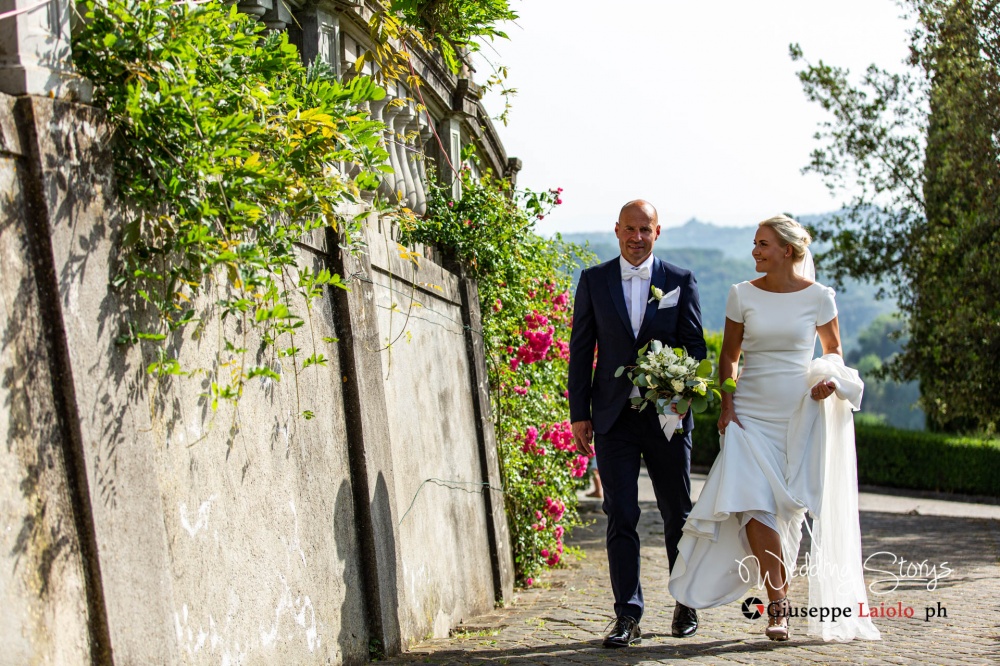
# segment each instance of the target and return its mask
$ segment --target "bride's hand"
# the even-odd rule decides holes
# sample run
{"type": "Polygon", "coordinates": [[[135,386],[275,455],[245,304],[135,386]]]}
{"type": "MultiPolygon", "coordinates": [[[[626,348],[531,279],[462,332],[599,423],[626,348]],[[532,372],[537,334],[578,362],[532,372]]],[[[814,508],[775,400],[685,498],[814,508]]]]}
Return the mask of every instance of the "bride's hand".
{"type": "Polygon", "coordinates": [[[731,408],[723,408],[718,423],[718,430],[720,434],[724,434],[727,426],[731,423],[735,423],[739,428],[744,429],[736,414],[735,409],[731,408]]]}
{"type": "Polygon", "coordinates": [[[811,390],[811,398],[817,401],[825,399],[835,392],[837,385],[832,381],[827,381],[816,384],[811,390]]]}

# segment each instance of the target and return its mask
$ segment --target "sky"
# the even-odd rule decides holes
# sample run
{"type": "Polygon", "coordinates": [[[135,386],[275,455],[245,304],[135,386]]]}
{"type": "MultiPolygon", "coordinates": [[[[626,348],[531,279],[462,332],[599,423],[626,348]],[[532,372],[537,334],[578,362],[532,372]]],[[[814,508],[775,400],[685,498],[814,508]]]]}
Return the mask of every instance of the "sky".
{"type": "MultiPolygon", "coordinates": [[[[508,85],[518,90],[507,126],[495,123],[509,155],[524,160],[517,185],[535,190],[562,187],[563,205],[539,224],[540,233],[611,230],[622,203],[640,197],[656,205],[663,226],[677,226],[692,218],[727,226],[749,225],[781,212],[803,215],[837,210],[848,196],[831,194],[818,175],[800,173],[818,142],[812,137],[827,114],[806,99],[795,73],[804,66],[788,56],[789,43],[799,42],[808,60],[846,67],[858,77],[870,63],[901,72],[908,52],[908,23],[893,0],[732,0],[705,2],[666,0],[510,0],[520,19],[504,28],[511,39],[485,46],[483,57],[509,68],[508,85]]],[[[484,101],[490,113],[500,113],[504,104],[491,92],[484,101]]],[[[481,62],[476,78],[483,81],[491,66],[481,62]]]]}

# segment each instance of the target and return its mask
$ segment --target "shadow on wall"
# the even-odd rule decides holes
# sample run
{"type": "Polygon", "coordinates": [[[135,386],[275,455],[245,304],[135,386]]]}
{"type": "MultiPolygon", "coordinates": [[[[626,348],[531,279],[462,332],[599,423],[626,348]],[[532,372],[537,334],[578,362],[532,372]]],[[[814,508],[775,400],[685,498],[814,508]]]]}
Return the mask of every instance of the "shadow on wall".
{"type": "MultiPolygon", "coordinates": [[[[52,568],[67,548],[76,549],[71,520],[66,515],[66,499],[59,494],[51,471],[55,466],[61,472],[60,452],[56,448],[60,434],[51,400],[43,388],[49,385],[47,356],[40,323],[36,318],[37,297],[30,268],[26,264],[31,251],[12,213],[0,221],[0,273],[7,277],[20,275],[16,288],[10,290],[5,283],[0,291],[5,317],[0,346],[0,355],[17,362],[4,366],[0,381],[4,396],[3,408],[9,416],[6,437],[6,453],[17,459],[22,476],[18,485],[25,511],[20,517],[20,526],[9,553],[14,571],[24,568],[34,570],[24,577],[36,583],[34,592],[44,599],[49,591],[52,568]],[[19,266],[12,266],[3,261],[5,255],[14,257],[19,266]]],[[[22,210],[22,200],[8,199],[9,212],[22,210]]]]}
{"type": "Polygon", "coordinates": [[[371,638],[369,642],[369,652],[372,659],[382,658],[385,652],[396,653],[402,648],[401,629],[399,618],[399,593],[395,528],[396,528],[388,487],[383,473],[380,469],[377,477],[368,515],[375,518],[384,517],[389,520],[389,524],[373,531],[375,551],[381,553],[380,557],[369,558],[371,576],[377,579],[377,585],[368,585],[369,594],[379,606],[379,612],[372,614],[371,638]]]}
{"type": "MultiPolygon", "coordinates": [[[[349,662],[358,659],[367,659],[370,630],[366,618],[370,616],[365,601],[365,587],[362,572],[357,566],[356,547],[358,536],[356,530],[351,485],[346,479],[341,482],[335,501],[333,521],[334,539],[336,544],[338,561],[344,564],[344,570],[340,579],[345,587],[340,615],[340,631],[337,641],[339,652],[336,656],[341,660],[349,662]]],[[[331,581],[331,585],[335,585],[337,581],[331,581]]]]}

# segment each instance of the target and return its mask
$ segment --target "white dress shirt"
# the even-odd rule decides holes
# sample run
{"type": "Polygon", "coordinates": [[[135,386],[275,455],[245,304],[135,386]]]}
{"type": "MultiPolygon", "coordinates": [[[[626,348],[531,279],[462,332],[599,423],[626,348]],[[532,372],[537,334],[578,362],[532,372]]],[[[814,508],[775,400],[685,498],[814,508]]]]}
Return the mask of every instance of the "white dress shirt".
{"type": "Polygon", "coordinates": [[[649,297],[651,281],[652,267],[654,257],[651,253],[648,258],[638,266],[633,266],[620,255],[619,262],[622,273],[631,272],[638,272],[644,267],[649,277],[637,277],[627,280],[622,278],[622,287],[626,305],[632,324],[633,335],[637,337],[649,297]],[[636,295],[637,303],[633,303],[633,295],[636,295]],[[638,308],[637,313],[634,308],[638,308]]]}
{"type": "MultiPolygon", "coordinates": [[[[644,278],[638,276],[631,279],[622,279],[623,292],[632,327],[633,335],[637,338],[650,292],[653,258],[652,253],[648,258],[638,266],[634,266],[622,257],[619,258],[621,271],[623,275],[629,272],[638,272],[645,267],[648,277],[644,278]]],[[[633,387],[629,398],[640,396],[638,387],[633,387]]]]}

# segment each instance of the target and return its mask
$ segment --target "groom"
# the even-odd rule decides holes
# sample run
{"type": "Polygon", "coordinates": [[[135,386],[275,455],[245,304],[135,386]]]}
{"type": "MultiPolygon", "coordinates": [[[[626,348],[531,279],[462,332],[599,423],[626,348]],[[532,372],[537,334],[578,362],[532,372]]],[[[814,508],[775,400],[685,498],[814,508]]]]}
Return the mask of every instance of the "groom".
{"type": "MultiPolygon", "coordinates": [[[[596,454],[604,489],[603,509],[608,518],[606,539],[616,620],[604,643],[604,647],[625,647],[641,641],[639,622],[643,613],[643,595],[639,580],[640,544],[636,528],[640,514],[637,493],[641,457],[645,462],[663,520],[669,565],[673,567],[683,526],[691,508],[689,470],[693,419],[690,413],[681,421],[683,432],[664,435],[654,408],[632,409],[629,397],[639,395],[625,374],[615,378],[617,367],[634,365],[639,349],[654,339],[673,347],[683,347],[698,360],[706,357],[697,285],[692,273],[657,259],[651,254],[660,230],[656,209],[646,201],[638,200],[624,204],[615,227],[622,256],[583,271],[576,294],[570,350],[568,389],[573,435],[579,452],[593,454],[592,439],[596,442],[596,454]],[[653,286],[663,293],[661,298],[653,297],[653,286]]],[[[671,633],[676,637],[692,636],[698,628],[697,612],[677,602],[674,612],[671,633]]]]}

